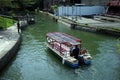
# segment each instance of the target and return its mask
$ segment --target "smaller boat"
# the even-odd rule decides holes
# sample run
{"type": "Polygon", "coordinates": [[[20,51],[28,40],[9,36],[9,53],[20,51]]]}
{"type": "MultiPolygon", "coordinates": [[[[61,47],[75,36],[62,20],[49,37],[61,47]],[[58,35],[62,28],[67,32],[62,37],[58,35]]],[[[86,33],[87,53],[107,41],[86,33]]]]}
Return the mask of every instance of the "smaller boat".
{"type": "Polygon", "coordinates": [[[62,63],[67,65],[73,68],[78,68],[79,66],[79,65],[83,64],[87,64],[87,65],[91,64],[91,59],[92,59],[91,55],[87,52],[87,50],[81,48],[81,40],[79,39],[64,33],[60,32],[50,32],[46,34],[46,46],[51,49],[56,56],[61,59],[62,63]],[[76,45],[77,47],[78,50],[75,51],[76,45]],[[77,57],[76,55],[77,53],[77,57]],[[72,53],[73,52],[75,53],[72,53]]]}

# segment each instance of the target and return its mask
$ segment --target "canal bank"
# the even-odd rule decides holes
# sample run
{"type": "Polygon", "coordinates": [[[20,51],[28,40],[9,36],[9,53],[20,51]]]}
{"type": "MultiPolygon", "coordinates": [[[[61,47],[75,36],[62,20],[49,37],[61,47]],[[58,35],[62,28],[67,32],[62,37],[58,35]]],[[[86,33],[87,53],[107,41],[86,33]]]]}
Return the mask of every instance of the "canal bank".
{"type": "Polygon", "coordinates": [[[48,15],[52,17],[53,17],[54,20],[62,23],[68,26],[73,29],[78,29],[86,31],[95,32],[96,33],[105,34],[113,36],[120,36],[120,26],[119,28],[120,22],[115,22],[113,21],[114,22],[109,21],[111,22],[106,21],[108,20],[104,21],[93,19],[88,18],[80,17],[75,18],[74,16],[74,18],[66,16],[62,17],[59,17],[54,15],[47,12],[44,12],[40,11],[40,12],[48,15]]]}
{"type": "Polygon", "coordinates": [[[17,19],[19,22],[19,24],[18,23],[14,23],[14,25],[6,29],[2,30],[0,30],[0,71],[2,71],[10,61],[17,53],[20,47],[22,40],[22,30],[23,30],[29,25],[35,24],[35,17],[31,15],[26,16],[28,17],[24,16],[15,16],[14,19],[17,19]],[[19,27],[17,26],[19,25],[19,27]]]}
{"type": "Polygon", "coordinates": [[[0,30],[0,70],[1,72],[8,63],[9,63],[12,58],[13,57],[14,57],[19,49],[22,39],[21,37],[21,33],[18,33],[17,24],[14,24],[14,25],[10,27],[5,30],[0,30]]]}

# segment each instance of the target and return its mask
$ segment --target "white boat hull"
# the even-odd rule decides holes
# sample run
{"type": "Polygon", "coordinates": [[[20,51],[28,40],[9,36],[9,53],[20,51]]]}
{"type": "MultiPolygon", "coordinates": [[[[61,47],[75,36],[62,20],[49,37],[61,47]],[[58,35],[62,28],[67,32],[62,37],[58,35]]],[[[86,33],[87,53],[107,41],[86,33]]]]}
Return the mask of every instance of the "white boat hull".
{"type": "Polygon", "coordinates": [[[53,48],[48,44],[46,42],[46,46],[51,49],[54,53],[54,55],[55,53],[57,57],[61,59],[63,64],[67,64],[69,66],[73,68],[78,68],[79,64],[78,65],[78,60],[73,57],[69,56],[66,56],[66,57],[60,53],[60,52],[53,48]]]}

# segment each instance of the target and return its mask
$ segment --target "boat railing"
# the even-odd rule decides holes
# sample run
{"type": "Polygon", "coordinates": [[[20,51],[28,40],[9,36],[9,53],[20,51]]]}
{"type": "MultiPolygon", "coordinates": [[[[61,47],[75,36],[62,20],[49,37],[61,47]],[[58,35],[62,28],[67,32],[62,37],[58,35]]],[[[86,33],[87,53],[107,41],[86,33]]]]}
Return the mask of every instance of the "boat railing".
{"type": "Polygon", "coordinates": [[[69,50],[66,50],[68,49],[63,46],[60,46],[62,45],[58,43],[54,43],[54,49],[58,50],[63,56],[66,52],[69,52],[69,50]]]}

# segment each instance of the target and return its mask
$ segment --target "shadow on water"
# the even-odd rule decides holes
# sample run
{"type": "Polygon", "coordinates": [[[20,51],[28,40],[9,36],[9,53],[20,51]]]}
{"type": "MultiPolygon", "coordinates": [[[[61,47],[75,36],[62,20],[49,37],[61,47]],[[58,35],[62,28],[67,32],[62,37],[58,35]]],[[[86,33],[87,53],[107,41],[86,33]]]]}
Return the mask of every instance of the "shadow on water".
{"type": "Polygon", "coordinates": [[[48,57],[48,61],[51,61],[52,64],[51,65],[52,67],[53,65],[56,70],[56,67],[67,69],[72,69],[67,67],[69,66],[67,66],[61,63],[63,62],[57,57],[56,56],[54,52],[50,49],[49,49],[47,46],[45,50],[46,52],[48,57]]]}

